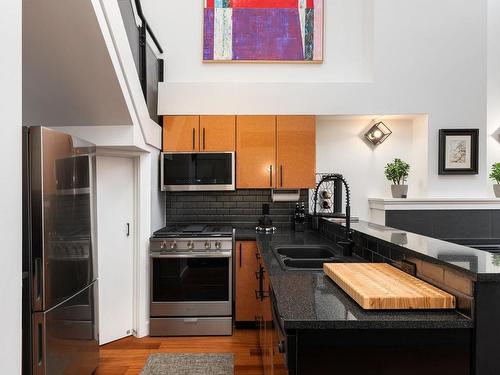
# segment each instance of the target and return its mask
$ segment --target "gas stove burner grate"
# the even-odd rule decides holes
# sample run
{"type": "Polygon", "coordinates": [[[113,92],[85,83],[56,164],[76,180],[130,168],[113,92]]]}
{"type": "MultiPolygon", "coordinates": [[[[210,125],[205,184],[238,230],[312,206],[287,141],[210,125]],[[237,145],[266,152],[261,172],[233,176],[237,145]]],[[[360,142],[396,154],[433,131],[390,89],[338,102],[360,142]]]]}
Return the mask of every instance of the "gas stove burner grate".
{"type": "Polygon", "coordinates": [[[183,227],[181,231],[184,233],[200,233],[204,231],[207,227],[207,225],[188,225],[188,226],[184,228],[183,227]]]}
{"type": "Polygon", "coordinates": [[[185,225],[170,225],[163,228],[153,233],[153,238],[172,238],[193,237],[221,237],[225,236],[229,237],[232,236],[232,227],[228,226],[218,226],[203,224],[189,224],[185,225]]]}

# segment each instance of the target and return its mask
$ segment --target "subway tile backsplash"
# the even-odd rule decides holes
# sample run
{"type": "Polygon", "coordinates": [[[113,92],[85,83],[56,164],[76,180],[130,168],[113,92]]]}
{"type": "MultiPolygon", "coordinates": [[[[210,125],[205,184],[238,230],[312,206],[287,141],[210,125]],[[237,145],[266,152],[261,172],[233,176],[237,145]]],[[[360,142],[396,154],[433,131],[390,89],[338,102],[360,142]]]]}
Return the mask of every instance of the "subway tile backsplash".
{"type": "MultiPolygon", "coordinates": [[[[229,192],[168,192],[166,196],[166,218],[167,224],[188,223],[203,223],[232,225],[241,228],[254,228],[262,214],[262,205],[267,202],[270,206],[270,215],[273,221],[273,225],[280,229],[290,229],[292,222],[296,202],[271,202],[271,190],[264,190],[243,189],[229,192]]],[[[305,205],[308,212],[308,190],[302,190],[300,199],[305,205]]]]}

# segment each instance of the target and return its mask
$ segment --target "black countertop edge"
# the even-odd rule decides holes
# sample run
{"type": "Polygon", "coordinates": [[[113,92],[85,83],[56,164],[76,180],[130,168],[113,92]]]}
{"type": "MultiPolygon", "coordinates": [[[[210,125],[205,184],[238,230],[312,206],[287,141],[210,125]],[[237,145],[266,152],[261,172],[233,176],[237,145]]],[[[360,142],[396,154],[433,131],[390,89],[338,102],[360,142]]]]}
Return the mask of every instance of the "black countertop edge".
{"type": "MultiPolygon", "coordinates": [[[[407,254],[412,255],[433,263],[446,266],[468,275],[473,281],[488,282],[500,282],[500,255],[490,253],[486,251],[474,249],[469,247],[409,232],[364,221],[360,221],[351,224],[351,229],[354,231],[396,247],[407,254]],[[461,266],[464,256],[472,258],[476,260],[478,269],[474,270],[461,266]],[[406,243],[400,243],[402,236],[404,236],[406,243]],[[454,256],[458,264],[454,264],[454,256]],[[440,259],[440,256],[447,259],[440,259]]],[[[330,224],[345,227],[343,223],[330,222],[330,224]]]]}
{"type": "Polygon", "coordinates": [[[288,331],[291,330],[315,330],[319,329],[328,330],[339,330],[358,329],[362,330],[383,329],[473,329],[474,325],[473,321],[469,319],[451,322],[441,321],[378,321],[375,328],[374,326],[374,321],[364,322],[331,322],[313,321],[308,324],[310,322],[304,321],[297,322],[289,321],[284,321],[284,329],[288,331]]]}
{"type": "MultiPolygon", "coordinates": [[[[338,246],[315,230],[298,233],[291,231],[281,231],[274,234],[257,234],[257,244],[259,249],[270,280],[279,315],[285,330],[344,329],[468,329],[474,328],[474,321],[455,310],[383,310],[372,311],[363,309],[337,285],[321,271],[296,271],[283,269],[273,251],[274,246],[287,244],[292,245],[328,245],[340,254],[338,246]]],[[[348,262],[363,262],[358,257],[344,259],[348,262]]]]}

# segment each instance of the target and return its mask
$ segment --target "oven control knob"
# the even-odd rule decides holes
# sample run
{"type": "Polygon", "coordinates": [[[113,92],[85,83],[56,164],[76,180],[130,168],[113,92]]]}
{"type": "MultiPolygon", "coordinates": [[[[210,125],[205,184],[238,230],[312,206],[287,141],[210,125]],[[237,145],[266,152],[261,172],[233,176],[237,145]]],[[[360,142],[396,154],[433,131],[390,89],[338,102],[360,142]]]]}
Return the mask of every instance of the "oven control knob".
{"type": "Polygon", "coordinates": [[[160,249],[164,249],[168,246],[167,245],[166,241],[164,241],[162,242],[160,247],[162,248],[160,249]]]}
{"type": "Polygon", "coordinates": [[[170,249],[172,249],[172,250],[176,249],[177,245],[176,241],[172,241],[174,242],[170,243],[170,249]]]}
{"type": "Polygon", "coordinates": [[[208,241],[206,241],[204,247],[205,245],[205,249],[211,249],[211,243],[208,241]]]}
{"type": "Polygon", "coordinates": [[[221,242],[219,241],[218,240],[215,244],[216,249],[220,250],[222,246],[221,242]]]}
{"type": "Polygon", "coordinates": [[[193,241],[189,241],[187,244],[188,249],[193,250],[194,248],[194,243],[193,241]]]}

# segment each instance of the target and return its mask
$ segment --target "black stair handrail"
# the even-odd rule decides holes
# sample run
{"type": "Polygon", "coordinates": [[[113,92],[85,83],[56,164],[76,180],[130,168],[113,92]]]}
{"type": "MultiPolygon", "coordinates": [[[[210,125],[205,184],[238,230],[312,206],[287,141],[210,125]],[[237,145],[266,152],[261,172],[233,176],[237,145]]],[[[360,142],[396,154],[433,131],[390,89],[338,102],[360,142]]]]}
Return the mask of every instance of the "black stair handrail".
{"type": "Polygon", "coordinates": [[[138,15],[141,20],[142,24],[142,28],[145,28],[149,34],[155,45],[160,53],[161,54],[163,54],[163,49],[157,39],[149,24],[146,19],[142,10],[142,6],[140,0],[135,0],[135,4],[138,15]]]}

